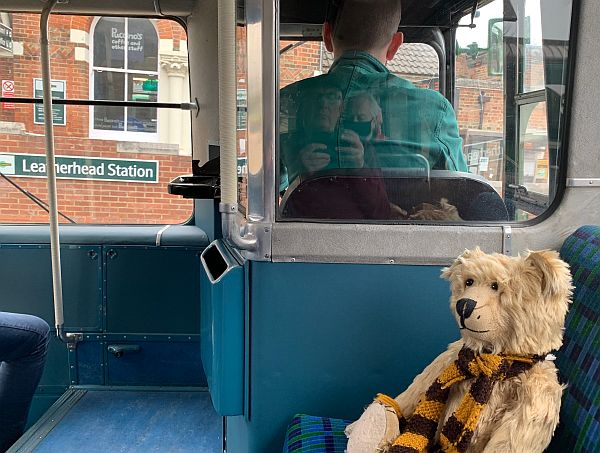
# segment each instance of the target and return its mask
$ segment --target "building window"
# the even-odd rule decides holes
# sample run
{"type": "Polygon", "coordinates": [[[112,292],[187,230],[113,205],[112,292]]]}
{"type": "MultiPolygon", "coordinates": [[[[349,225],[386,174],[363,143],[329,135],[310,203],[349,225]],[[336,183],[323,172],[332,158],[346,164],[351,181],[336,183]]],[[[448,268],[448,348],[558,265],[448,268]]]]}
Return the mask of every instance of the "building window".
{"type": "MultiPolygon", "coordinates": [[[[140,101],[156,102],[158,98],[158,38],[156,28],[150,20],[138,18],[113,18],[103,17],[98,20],[93,29],[93,51],[91,69],[90,95],[95,100],[140,101]]],[[[111,138],[152,141],[157,139],[157,109],[152,107],[128,107],[96,106],[91,108],[91,136],[97,138],[111,138]]]]}

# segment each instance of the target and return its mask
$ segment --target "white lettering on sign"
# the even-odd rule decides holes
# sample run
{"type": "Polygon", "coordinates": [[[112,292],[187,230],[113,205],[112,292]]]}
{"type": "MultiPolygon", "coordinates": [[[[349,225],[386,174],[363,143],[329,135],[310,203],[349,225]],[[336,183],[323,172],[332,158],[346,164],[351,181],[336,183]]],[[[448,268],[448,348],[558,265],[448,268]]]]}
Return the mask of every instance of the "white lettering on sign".
{"type": "Polygon", "coordinates": [[[109,163],[107,176],[116,176],[127,177],[134,178],[132,177],[145,178],[154,178],[154,173],[153,169],[147,168],[138,168],[137,165],[123,166],[113,163],[109,163]]]}
{"type": "MultiPolygon", "coordinates": [[[[82,165],[75,162],[68,164],[64,163],[55,165],[55,170],[58,175],[68,175],[79,174],[93,176],[105,176],[105,163],[100,163],[97,165],[82,165]]],[[[23,159],[22,164],[22,171],[24,174],[31,173],[35,173],[46,174],[46,163],[29,162],[23,159]]]]}
{"type": "MultiPolygon", "coordinates": [[[[130,33],[127,35],[128,45],[128,50],[135,52],[143,52],[144,46],[143,47],[144,33],[130,33]]],[[[111,50],[124,50],[125,44],[125,31],[120,32],[117,28],[113,27],[111,29],[111,50]]]]}

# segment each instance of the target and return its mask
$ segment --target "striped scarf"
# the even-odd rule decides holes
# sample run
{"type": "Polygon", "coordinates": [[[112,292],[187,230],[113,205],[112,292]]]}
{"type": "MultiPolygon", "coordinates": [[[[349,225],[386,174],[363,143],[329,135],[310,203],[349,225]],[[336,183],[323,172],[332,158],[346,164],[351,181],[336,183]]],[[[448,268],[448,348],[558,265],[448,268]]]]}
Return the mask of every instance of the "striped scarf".
{"type": "Polygon", "coordinates": [[[520,356],[485,354],[477,354],[464,346],[459,352],[457,360],[445,369],[430,387],[417,405],[414,414],[407,420],[403,417],[397,402],[388,396],[380,394],[374,400],[394,409],[399,418],[401,435],[395,440],[390,448],[388,453],[403,453],[442,452],[461,453],[466,451],[469,446],[480,415],[489,400],[495,383],[512,378],[529,369],[536,363],[544,359],[541,355],[520,356]],[[438,445],[433,443],[452,385],[471,378],[475,378],[468,393],[464,396],[457,409],[449,418],[442,428],[438,445]]]}

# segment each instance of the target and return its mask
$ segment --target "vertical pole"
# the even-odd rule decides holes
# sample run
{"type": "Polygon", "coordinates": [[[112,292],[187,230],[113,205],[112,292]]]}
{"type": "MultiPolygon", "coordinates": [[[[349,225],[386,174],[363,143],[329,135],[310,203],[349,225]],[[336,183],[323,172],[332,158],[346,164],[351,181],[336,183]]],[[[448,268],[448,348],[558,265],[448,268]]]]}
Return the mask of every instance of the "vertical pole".
{"type": "Polygon", "coordinates": [[[40,20],[41,62],[42,69],[43,91],[44,124],[45,128],[46,161],[48,193],[51,255],[55,324],[57,335],[61,340],[66,341],[63,330],[64,321],[62,283],[60,262],[60,246],[57,201],[56,177],[54,149],[51,80],[48,33],[48,21],[52,9],[59,0],[48,0],[43,9],[40,20]]]}

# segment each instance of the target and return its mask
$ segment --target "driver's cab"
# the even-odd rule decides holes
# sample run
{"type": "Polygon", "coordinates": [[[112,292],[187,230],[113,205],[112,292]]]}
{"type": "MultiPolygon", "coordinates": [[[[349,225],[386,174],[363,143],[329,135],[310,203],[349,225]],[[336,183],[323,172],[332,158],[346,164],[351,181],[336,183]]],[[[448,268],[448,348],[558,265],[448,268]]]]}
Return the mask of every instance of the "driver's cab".
{"type": "MultiPolygon", "coordinates": [[[[557,192],[560,167],[561,105],[566,90],[554,88],[565,85],[567,40],[553,40],[552,48],[543,45],[550,18],[560,7],[552,2],[543,7],[532,1],[451,2],[444,7],[424,8],[411,1],[379,1],[381,11],[367,6],[367,2],[349,1],[281,3],[279,30],[279,74],[277,152],[274,170],[279,199],[275,217],[280,221],[317,220],[353,220],[385,222],[432,221],[445,223],[531,220],[548,209],[557,192]]],[[[238,158],[246,159],[247,80],[244,76],[245,54],[238,53],[238,158]]],[[[244,26],[237,29],[241,45],[247,45],[244,26]]],[[[247,195],[243,183],[241,200],[247,195]]]]}

